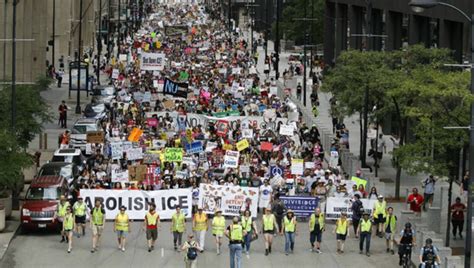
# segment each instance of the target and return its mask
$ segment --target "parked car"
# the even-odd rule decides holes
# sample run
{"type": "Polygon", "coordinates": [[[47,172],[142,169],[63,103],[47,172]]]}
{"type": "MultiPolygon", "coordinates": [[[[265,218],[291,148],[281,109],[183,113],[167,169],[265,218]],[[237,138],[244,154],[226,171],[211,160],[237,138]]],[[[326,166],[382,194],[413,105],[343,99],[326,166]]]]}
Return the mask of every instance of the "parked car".
{"type": "Polygon", "coordinates": [[[100,124],[100,120],[92,118],[84,118],[82,119],[78,119],[75,123],[72,129],[71,134],[70,144],[73,148],[77,148],[85,152],[87,140],[87,132],[94,131],[101,131],[102,129],[100,124]]]}
{"type": "Polygon", "coordinates": [[[69,186],[66,178],[61,176],[41,176],[34,179],[27,191],[21,211],[21,230],[25,231],[41,229],[42,230],[59,230],[59,225],[56,219],[54,221],[54,216],[61,194],[69,198],[69,186]]]}
{"type": "Polygon", "coordinates": [[[73,161],[72,163],[62,162],[53,162],[47,163],[42,166],[38,172],[36,177],[53,176],[61,176],[65,178],[70,186],[74,181],[80,174],[80,166],[79,166],[73,161]]]}
{"type": "Polygon", "coordinates": [[[54,152],[51,162],[72,163],[76,165],[78,169],[79,172],[83,172],[82,171],[85,167],[87,158],[81,153],[83,152],[79,149],[70,148],[68,149],[59,149],[54,152]]]}

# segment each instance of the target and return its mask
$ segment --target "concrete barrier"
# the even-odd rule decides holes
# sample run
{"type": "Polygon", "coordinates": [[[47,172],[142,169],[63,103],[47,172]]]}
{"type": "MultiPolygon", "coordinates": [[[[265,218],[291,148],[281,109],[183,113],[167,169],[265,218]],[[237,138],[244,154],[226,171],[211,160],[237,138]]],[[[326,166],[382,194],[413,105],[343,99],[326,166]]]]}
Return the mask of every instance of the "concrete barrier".
{"type": "Polygon", "coordinates": [[[431,207],[427,209],[427,221],[431,230],[437,233],[441,233],[441,220],[440,222],[441,216],[441,208],[439,207],[431,207]]]}
{"type": "Polygon", "coordinates": [[[442,265],[444,261],[444,266],[442,267],[449,268],[457,268],[464,267],[463,261],[461,257],[459,256],[446,256],[442,261],[442,265]]]}

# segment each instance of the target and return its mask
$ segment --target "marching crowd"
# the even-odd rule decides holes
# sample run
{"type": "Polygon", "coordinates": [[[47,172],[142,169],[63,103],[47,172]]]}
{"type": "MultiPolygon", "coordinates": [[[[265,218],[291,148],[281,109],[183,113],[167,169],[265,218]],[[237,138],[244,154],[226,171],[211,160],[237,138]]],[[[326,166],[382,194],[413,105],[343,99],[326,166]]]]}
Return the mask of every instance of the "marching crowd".
{"type": "MultiPolygon", "coordinates": [[[[409,222],[405,224],[399,240],[395,241],[398,222],[393,210],[374,186],[367,192],[362,173],[346,174],[339,169],[338,149],[348,146],[348,132],[343,123],[334,125],[338,135],[329,148],[323,148],[317,126],[306,126],[296,106],[288,97],[291,91],[281,95],[273,78],[259,76],[257,69],[258,55],[252,52],[244,36],[228,32],[215,6],[173,5],[152,7],[153,14],[136,33],[131,33],[120,41],[118,53],[105,68],[114,91],[113,102],[107,103],[108,115],[100,120],[105,142],[90,144],[90,153],[85,168],[76,181],[72,203],[62,197],[55,216],[62,222],[62,242],[68,241],[68,252],[71,252],[74,235],[85,235],[86,218],[90,218],[90,225],[93,236],[91,253],[98,251],[107,214],[100,199],[95,201],[95,206],[89,210],[80,194],[82,189],[102,189],[157,190],[187,188],[193,188],[192,232],[183,243],[183,236],[186,232],[186,218],[179,205],[171,219],[174,250],[185,252],[186,267],[195,267],[198,253],[210,248],[204,241],[209,228],[214,236],[216,253],[220,255],[224,237],[228,238],[231,267],[240,267],[242,253],[250,254],[252,242],[263,234],[266,255],[272,254],[272,243],[275,236],[282,235],[285,239],[285,255],[293,254],[298,223],[295,212],[285,207],[279,197],[287,195],[303,195],[317,197],[320,204],[308,218],[310,250],[321,254],[321,245],[327,222],[324,211],[325,200],[330,197],[346,197],[351,199],[351,216],[342,211],[333,231],[336,236],[338,254],[344,254],[344,244],[352,226],[354,236],[359,239],[359,253],[369,255],[373,230],[379,238],[385,238],[387,253],[395,254],[394,242],[399,245],[400,264],[416,242],[415,231],[409,222]],[[240,217],[232,217],[231,224],[226,227],[226,219],[218,207],[212,215],[205,214],[195,198],[201,184],[249,187],[258,187],[261,218],[251,214],[250,210],[243,205],[240,217]],[[373,208],[364,208],[361,198],[376,200],[373,208]],[[237,153],[237,164],[226,159],[228,151],[237,153]],[[145,60],[145,54],[155,54],[153,60],[145,60]],[[326,164],[325,149],[331,157],[326,164]],[[168,148],[173,148],[173,154],[168,154],[168,148]],[[358,180],[354,181],[349,176],[355,176],[358,180]],[[115,175],[126,173],[125,177],[115,175]]],[[[160,213],[154,204],[149,204],[149,211],[143,216],[149,253],[154,250],[160,224],[160,213]]],[[[126,251],[126,240],[131,228],[127,208],[123,206],[115,217],[113,228],[117,235],[118,249],[126,251]]],[[[420,255],[420,262],[440,262],[436,249],[429,238],[420,255]]],[[[61,145],[69,146],[66,132],[61,145]]],[[[60,124],[65,126],[65,115],[60,124]]],[[[415,196],[411,200],[423,201],[415,196]]],[[[64,107],[59,111],[64,115],[64,107]]]]}

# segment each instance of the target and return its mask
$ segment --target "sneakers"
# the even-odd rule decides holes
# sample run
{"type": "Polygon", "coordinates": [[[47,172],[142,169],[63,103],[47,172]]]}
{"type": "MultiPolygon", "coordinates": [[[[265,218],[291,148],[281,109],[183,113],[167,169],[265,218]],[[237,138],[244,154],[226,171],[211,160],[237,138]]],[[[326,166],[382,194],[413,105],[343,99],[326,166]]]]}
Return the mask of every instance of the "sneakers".
{"type": "Polygon", "coordinates": [[[391,250],[391,254],[394,255],[395,254],[394,250],[391,250]]]}
{"type": "Polygon", "coordinates": [[[177,250],[177,246],[175,244],[174,249],[176,252],[177,250]]]}
{"type": "Polygon", "coordinates": [[[66,241],[64,235],[60,241],[60,243],[62,243],[66,241]]]}
{"type": "Polygon", "coordinates": [[[285,255],[288,256],[290,254],[287,252],[285,252],[285,255]]]}
{"type": "Polygon", "coordinates": [[[150,246],[148,249],[148,252],[151,252],[152,250],[150,246]]]}
{"type": "Polygon", "coordinates": [[[459,233],[460,240],[461,239],[463,239],[463,237],[461,233],[459,233]]]}
{"type": "Polygon", "coordinates": [[[322,253],[320,249],[316,249],[316,253],[321,254],[322,253]]]}
{"type": "Polygon", "coordinates": [[[91,251],[91,253],[95,253],[96,249],[94,248],[92,248],[91,251]]]}
{"type": "Polygon", "coordinates": [[[390,251],[388,247],[386,250],[387,253],[390,251]]]}
{"type": "Polygon", "coordinates": [[[363,251],[360,251],[359,254],[363,254],[363,251]]]}
{"type": "Polygon", "coordinates": [[[122,252],[125,252],[125,248],[123,246],[121,249],[122,252]]]}
{"type": "Polygon", "coordinates": [[[247,250],[245,254],[248,256],[249,256],[250,252],[249,254],[249,250],[248,252],[247,250]]]}
{"type": "Polygon", "coordinates": [[[402,259],[400,258],[399,262],[399,266],[402,266],[403,262],[402,264],[402,259]]]}
{"type": "Polygon", "coordinates": [[[268,250],[270,254],[272,251],[272,249],[270,245],[268,250]]]}
{"type": "Polygon", "coordinates": [[[370,253],[368,251],[366,254],[367,257],[370,257],[370,253]]]}
{"type": "Polygon", "coordinates": [[[71,253],[71,249],[67,249],[69,250],[66,252],[71,253]]]}
{"type": "Polygon", "coordinates": [[[265,249],[265,255],[266,257],[269,253],[268,249],[265,249]]]}

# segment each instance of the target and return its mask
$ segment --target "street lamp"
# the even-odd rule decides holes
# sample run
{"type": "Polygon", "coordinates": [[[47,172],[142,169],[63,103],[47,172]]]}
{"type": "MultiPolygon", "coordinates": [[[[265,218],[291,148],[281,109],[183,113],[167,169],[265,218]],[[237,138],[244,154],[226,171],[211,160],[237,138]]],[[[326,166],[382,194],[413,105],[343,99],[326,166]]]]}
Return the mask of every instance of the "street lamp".
{"type": "MultiPolygon", "coordinates": [[[[472,200],[471,177],[474,173],[474,106],[471,102],[471,109],[469,133],[470,133],[469,146],[469,172],[470,176],[467,182],[468,186],[467,222],[466,227],[465,256],[464,268],[470,267],[471,259],[472,224],[472,200]]],[[[413,0],[409,2],[409,4],[414,12],[421,12],[428,8],[432,8],[436,6],[445,6],[456,11],[464,17],[471,25],[471,66],[470,64],[471,72],[471,86],[470,84],[471,94],[474,94],[474,13],[470,16],[458,8],[450,4],[435,0],[413,0]]]]}

